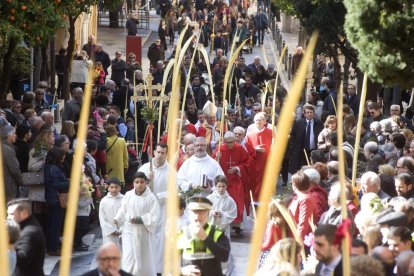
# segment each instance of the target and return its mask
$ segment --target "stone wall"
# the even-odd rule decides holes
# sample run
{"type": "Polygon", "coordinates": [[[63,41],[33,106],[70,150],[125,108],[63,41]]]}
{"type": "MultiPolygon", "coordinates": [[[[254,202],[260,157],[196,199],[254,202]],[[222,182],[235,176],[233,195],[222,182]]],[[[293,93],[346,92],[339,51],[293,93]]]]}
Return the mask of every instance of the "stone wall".
{"type": "Polygon", "coordinates": [[[287,33],[298,33],[300,25],[300,23],[298,19],[286,14],[282,13],[281,12],[281,17],[282,27],[281,31],[287,33]]]}

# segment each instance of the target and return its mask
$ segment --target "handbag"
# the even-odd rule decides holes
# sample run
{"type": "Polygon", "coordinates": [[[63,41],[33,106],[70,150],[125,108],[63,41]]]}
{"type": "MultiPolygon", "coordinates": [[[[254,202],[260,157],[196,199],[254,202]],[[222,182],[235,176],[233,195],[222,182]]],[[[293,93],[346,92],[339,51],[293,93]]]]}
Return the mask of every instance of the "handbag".
{"type": "Polygon", "coordinates": [[[22,185],[25,186],[40,186],[44,185],[44,175],[43,171],[38,171],[40,172],[28,172],[22,173],[22,185]]]}
{"type": "Polygon", "coordinates": [[[57,195],[58,194],[59,203],[62,209],[63,207],[63,209],[67,208],[68,200],[68,193],[59,193],[58,191],[57,195]]]}

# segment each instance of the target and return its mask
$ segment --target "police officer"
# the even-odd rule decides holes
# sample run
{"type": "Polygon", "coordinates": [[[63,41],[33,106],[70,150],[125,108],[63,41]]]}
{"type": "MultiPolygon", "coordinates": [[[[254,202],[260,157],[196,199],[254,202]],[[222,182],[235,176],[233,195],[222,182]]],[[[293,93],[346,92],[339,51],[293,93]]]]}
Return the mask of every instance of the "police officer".
{"type": "Polygon", "coordinates": [[[208,223],[209,213],[212,207],[212,202],[204,197],[192,197],[189,201],[188,205],[189,215],[189,220],[190,224],[181,230],[178,240],[178,244],[182,258],[182,264],[181,275],[195,276],[199,275],[208,276],[218,276],[223,275],[221,266],[221,262],[227,262],[230,252],[230,242],[224,233],[213,225],[208,223]]]}

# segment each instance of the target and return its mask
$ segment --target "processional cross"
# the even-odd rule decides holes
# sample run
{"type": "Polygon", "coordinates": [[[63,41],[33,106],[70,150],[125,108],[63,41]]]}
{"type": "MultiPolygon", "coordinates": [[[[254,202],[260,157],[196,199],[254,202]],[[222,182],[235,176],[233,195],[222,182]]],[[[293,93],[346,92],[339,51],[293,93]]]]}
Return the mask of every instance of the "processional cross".
{"type": "MultiPolygon", "coordinates": [[[[153,90],[161,91],[164,86],[161,84],[153,85],[152,83],[154,78],[153,78],[152,74],[148,74],[145,85],[143,84],[138,85],[137,88],[140,91],[145,90],[144,96],[135,95],[130,98],[135,103],[138,101],[146,101],[147,105],[142,111],[143,117],[147,123],[146,133],[144,138],[143,153],[149,145],[149,148],[148,154],[150,163],[150,171],[153,172],[152,156],[153,140],[153,131],[154,127],[153,123],[158,117],[157,115],[158,111],[153,105],[153,101],[160,101],[161,106],[164,100],[169,100],[169,96],[153,96],[153,90]]],[[[138,144],[137,129],[137,116],[135,116],[135,121],[136,141],[138,144]]],[[[152,190],[152,186],[153,181],[150,181],[150,189],[152,190]]],[[[137,111],[134,113],[137,114],[137,111]]]]}

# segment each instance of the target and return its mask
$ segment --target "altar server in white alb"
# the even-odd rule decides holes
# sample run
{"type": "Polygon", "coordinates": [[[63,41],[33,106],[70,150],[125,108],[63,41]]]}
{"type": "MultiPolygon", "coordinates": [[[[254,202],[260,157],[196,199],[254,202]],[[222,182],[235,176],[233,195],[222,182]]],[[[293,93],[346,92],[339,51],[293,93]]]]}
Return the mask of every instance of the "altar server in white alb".
{"type": "Polygon", "coordinates": [[[120,247],[119,239],[120,231],[118,227],[114,222],[115,217],[119,209],[120,209],[123,196],[120,192],[121,190],[121,185],[119,180],[115,177],[114,177],[107,180],[106,181],[108,193],[101,201],[99,207],[99,217],[100,225],[102,230],[103,244],[110,242],[112,242],[120,247]]]}
{"type": "Polygon", "coordinates": [[[183,191],[187,191],[201,187],[203,190],[202,195],[206,196],[210,194],[214,188],[214,180],[217,175],[224,175],[219,163],[207,154],[207,143],[205,138],[201,137],[197,137],[194,143],[194,155],[187,159],[180,168],[177,174],[177,183],[183,191]]]}
{"type": "Polygon", "coordinates": [[[137,276],[145,275],[148,276],[156,276],[157,267],[161,264],[156,264],[156,249],[154,233],[158,222],[159,214],[159,204],[157,199],[148,186],[149,180],[143,172],[137,172],[134,176],[133,184],[134,188],[126,193],[122,201],[121,207],[118,212],[115,218],[115,222],[120,228],[122,225],[122,269],[131,274],[137,276]],[[123,225],[119,224],[124,221],[123,225]]]}
{"type": "Polygon", "coordinates": [[[227,192],[227,178],[223,175],[219,175],[214,179],[215,185],[215,191],[207,197],[213,204],[212,210],[210,212],[210,223],[215,225],[224,232],[226,236],[230,239],[231,224],[237,216],[237,206],[235,202],[227,192]]]}
{"type": "Polygon", "coordinates": [[[163,268],[164,240],[165,231],[166,211],[167,187],[169,171],[173,169],[166,160],[167,152],[168,149],[166,144],[158,144],[155,149],[154,156],[152,160],[152,170],[149,162],[141,166],[138,171],[146,173],[145,174],[152,183],[152,189],[156,196],[157,196],[160,207],[160,214],[156,228],[155,233],[156,255],[157,273],[161,275],[163,268]]]}

